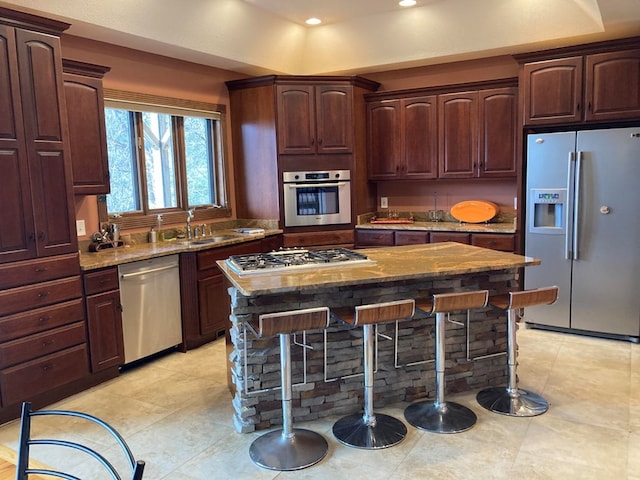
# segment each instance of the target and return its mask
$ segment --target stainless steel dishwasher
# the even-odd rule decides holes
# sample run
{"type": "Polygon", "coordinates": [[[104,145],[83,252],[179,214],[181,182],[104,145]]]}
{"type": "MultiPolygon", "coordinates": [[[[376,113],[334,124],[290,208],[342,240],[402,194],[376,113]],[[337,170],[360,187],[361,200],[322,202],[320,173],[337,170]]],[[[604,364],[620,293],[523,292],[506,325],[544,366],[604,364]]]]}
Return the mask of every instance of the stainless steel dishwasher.
{"type": "Polygon", "coordinates": [[[179,255],[172,255],[119,265],[119,280],[122,308],[123,330],[125,357],[125,365],[132,362],[175,346],[182,342],[182,330],[180,298],[179,255]]]}

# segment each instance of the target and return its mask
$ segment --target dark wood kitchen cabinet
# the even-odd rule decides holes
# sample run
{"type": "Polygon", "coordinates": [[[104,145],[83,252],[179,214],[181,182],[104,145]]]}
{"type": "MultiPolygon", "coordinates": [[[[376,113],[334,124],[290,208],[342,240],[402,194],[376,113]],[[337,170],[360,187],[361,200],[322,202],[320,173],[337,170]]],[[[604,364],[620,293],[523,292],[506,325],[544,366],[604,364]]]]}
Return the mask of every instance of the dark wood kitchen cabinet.
{"type": "Polygon", "coordinates": [[[371,180],[412,179],[431,179],[437,177],[438,145],[437,116],[437,96],[425,96],[401,99],[373,101],[367,103],[368,176],[371,180]]]}
{"type": "MultiPolygon", "coordinates": [[[[273,75],[226,82],[229,91],[235,174],[238,218],[278,219],[284,226],[282,171],[350,170],[353,215],[369,212],[375,207],[374,187],[367,182],[364,94],[377,90],[379,84],[357,76],[288,76],[273,75]]],[[[307,227],[292,227],[289,231],[314,230],[307,227]]]]}
{"type": "Polygon", "coordinates": [[[231,246],[211,248],[197,252],[183,253],[180,260],[181,294],[183,333],[183,350],[192,349],[216,339],[224,335],[229,326],[230,298],[227,292],[228,285],[224,276],[216,264],[217,260],[224,260],[233,255],[247,254],[275,250],[282,245],[282,236],[271,236],[265,238],[231,246]]]}
{"type": "Polygon", "coordinates": [[[0,8],[0,103],[4,106],[0,121],[0,168],[3,173],[0,177],[0,204],[12,207],[0,209],[0,263],[67,253],[77,251],[77,243],[68,153],[67,124],[63,90],[59,35],[69,25],[0,8]]]}
{"type": "Polygon", "coordinates": [[[83,275],[83,282],[86,299],[88,341],[91,371],[96,372],[118,367],[124,364],[124,348],[122,318],[122,307],[120,299],[118,272],[117,266],[88,272],[83,275]]]}
{"type": "Polygon", "coordinates": [[[438,95],[438,123],[440,143],[438,167],[438,178],[468,178],[476,176],[478,164],[478,91],[469,91],[438,95]]]}
{"type": "Polygon", "coordinates": [[[368,175],[369,180],[408,180],[487,178],[508,178],[516,176],[517,156],[517,120],[518,92],[515,79],[504,79],[490,82],[480,82],[453,87],[442,87],[370,94],[366,96],[367,107],[368,175]]]}
{"type": "Polygon", "coordinates": [[[640,37],[615,41],[605,42],[520,55],[516,56],[521,65],[520,77],[523,88],[523,122],[525,126],[576,124],[586,122],[606,122],[622,120],[632,120],[640,118],[640,37]]]}
{"type": "Polygon", "coordinates": [[[77,253],[0,265],[0,396],[2,409],[0,419],[10,418],[18,414],[20,402],[30,400],[41,405],[57,400],[64,396],[81,390],[80,383],[89,376],[88,353],[81,278],[77,253]]]}
{"type": "Polygon", "coordinates": [[[70,148],[70,154],[73,177],[73,192],[77,195],[109,194],[110,188],[105,121],[103,85],[103,77],[111,68],[63,58],[63,71],[65,98],[67,108],[70,148]]]}
{"type": "Polygon", "coordinates": [[[310,154],[351,153],[353,148],[353,110],[352,105],[353,87],[347,84],[329,85],[297,84],[276,85],[278,148],[279,154],[310,154]]]}

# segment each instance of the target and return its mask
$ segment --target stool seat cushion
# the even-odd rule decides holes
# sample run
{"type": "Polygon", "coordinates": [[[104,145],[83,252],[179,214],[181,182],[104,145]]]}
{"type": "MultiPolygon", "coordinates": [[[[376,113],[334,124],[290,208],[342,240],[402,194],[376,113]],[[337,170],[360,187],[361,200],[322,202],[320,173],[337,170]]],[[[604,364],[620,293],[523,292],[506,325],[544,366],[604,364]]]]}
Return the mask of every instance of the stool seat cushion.
{"type": "Polygon", "coordinates": [[[405,300],[393,301],[375,304],[355,306],[355,309],[351,308],[338,308],[332,310],[333,315],[339,318],[343,321],[353,326],[374,324],[408,319],[412,317],[415,311],[415,302],[413,299],[405,300]]]}
{"type": "Polygon", "coordinates": [[[487,305],[488,295],[488,290],[477,290],[479,291],[474,291],[458,293],[437,294],[433,296],[433,302],[432,313],[443,313],[464,310],[468,310],[485,307],[487,305]]]}
{"type": "Polygon", "coordinates": [[[280,334],[287,334],[300,332],[308,330],[322,329],[327,327],[329,323],[329,309],[326,307],[319,307],[294,311],[280,312],[263,314],[259,316],[259,324],[256,330],[260,336],[272,336],[280,334]]]}
{"type": "Polygon", "coordinates": [[[497,308],[506,309],[518,309],[536,305],[551,304],[557,300],[559,288],[556,286],[512,292],[507,295],[497,295],[493,296],[489,299],[489,303],[497,308]]]}

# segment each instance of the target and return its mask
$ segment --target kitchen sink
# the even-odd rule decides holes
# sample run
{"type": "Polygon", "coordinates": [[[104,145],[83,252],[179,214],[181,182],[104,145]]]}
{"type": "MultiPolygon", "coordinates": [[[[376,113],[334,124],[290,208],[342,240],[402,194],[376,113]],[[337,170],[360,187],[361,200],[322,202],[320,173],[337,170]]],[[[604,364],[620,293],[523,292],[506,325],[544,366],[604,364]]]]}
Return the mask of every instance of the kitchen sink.
{"type": "Polygon", "coordinates": [[[193,245],[204,245],[234,239],[239,237],[235,235],[221,235],[212,237],[194,240],[191,240],[189,243],[193,245]]]}

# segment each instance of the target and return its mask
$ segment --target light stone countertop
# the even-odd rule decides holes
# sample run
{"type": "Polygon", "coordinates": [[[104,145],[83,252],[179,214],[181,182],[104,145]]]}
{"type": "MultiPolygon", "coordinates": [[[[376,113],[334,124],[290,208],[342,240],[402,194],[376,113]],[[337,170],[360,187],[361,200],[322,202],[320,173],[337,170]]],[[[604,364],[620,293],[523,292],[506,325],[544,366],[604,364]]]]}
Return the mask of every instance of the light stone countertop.
{"type": "Polygon", "coordinates": [[[232,230],[222,230],[207,238],[225,237],[210,243],[200,244],[194,243],[194,239],[190,241],[186,240],[174,240],[163,242],[128,245],[116,248],[109,248],[95,252],[80,252],[80,270],[85,271],[168,255],[189,252],[194,252],[207,249],[234,245],[264,238],[271,235],[282,233],[282,230],[267,230],[263,233],[255,234],[245,234],[236,232],[232,230]]]}
{"type": "Polygon", "coordinates": [[[224,260],[216,261],[219,267],[230,281],[243,295],[251,297],[257,296],[309,290],[324,290],[336,287],[407,280],[440,278],[473,273],[504,270],[540,264],[540,260],[530,257],[452,242],[430,244],[361,249],[357,250],[375,263],[353,265],[320,267],[316,265],[312,268],[292,271],[238,275],[226,265],[224,260]]]}
{"type": "Polygon", "coordinates": [[[516,229],[515,222],[503,223],[479,223],[475,224],[471,223],[451,222],[427,222],[418,221],[409,224],[377,223],[363,223],[356,226],[357,229],[374,229],[420,231],[433,231],[475,233],[516,234],[516,229]]]}

